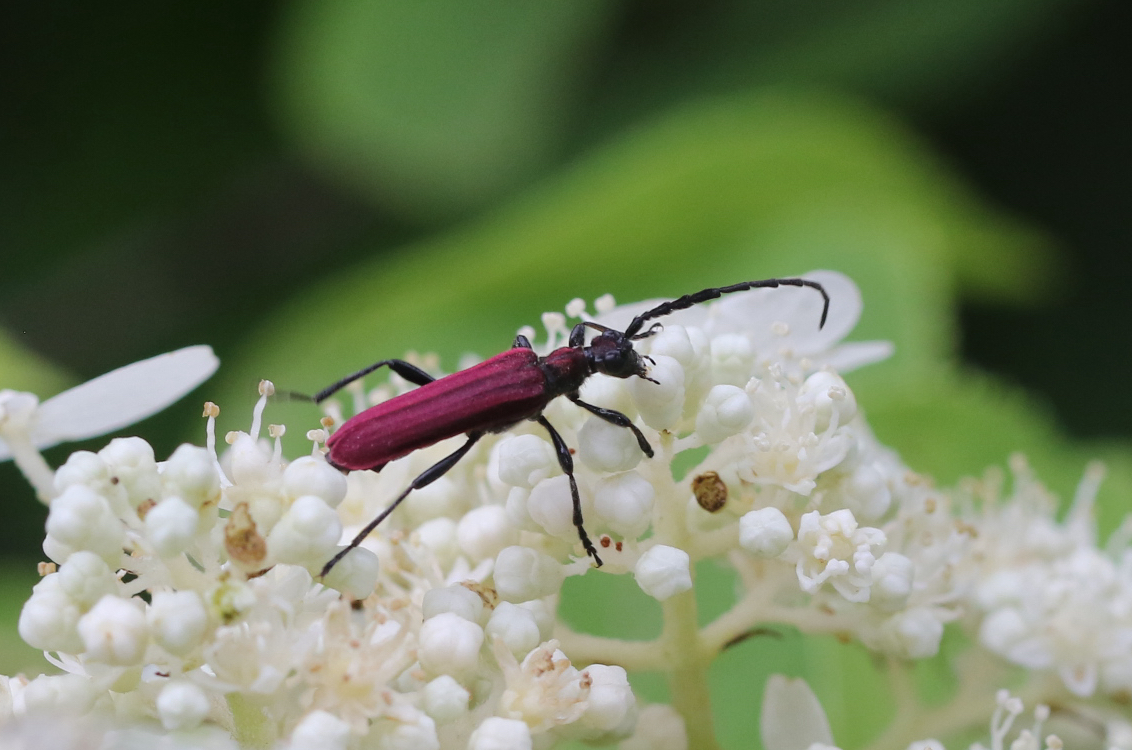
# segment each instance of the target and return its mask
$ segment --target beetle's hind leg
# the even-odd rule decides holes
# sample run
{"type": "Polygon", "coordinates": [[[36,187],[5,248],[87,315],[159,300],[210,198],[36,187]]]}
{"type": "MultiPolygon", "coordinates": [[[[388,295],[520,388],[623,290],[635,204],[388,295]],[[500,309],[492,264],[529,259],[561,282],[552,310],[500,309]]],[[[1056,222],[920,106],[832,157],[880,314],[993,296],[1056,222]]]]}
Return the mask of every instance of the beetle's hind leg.
{"type": "Polygon", "coordinates": [[[405,490],[355,537],[352,541],[324,566],[319,576],[324,578],[342,558],[361,543],[381,522],[385,520],[408,495],[411,491],[425,487],[443,476],[467,454],[484,433],[480,432],[467,433],[468,440],[462,446],[427,469],[415,478],[405,490]]]}
{"type": "Polygon", "coordinates": [[[568,478],[570,487],[573,505],[573,522],[576,528],[580,539],[588,555],[594,559],[597,567],[601,567],[603,563],[583,526],[583,517],[579,492],[573,471],[573,459],[569,449],[562,437],[543,415],[534,419],[549,432],[555,449],[560,466],[568,478]]]}
{"type": "Polygon", "coordinates": [[[577,393],[566,395],[572,402],[611,424],[631,430],[635,437],[641,450],[647,457],[652,458],[654,454],[650,444],[641,432],[625,414],[615,410],[599,407],[582,401],[577,393]]]}

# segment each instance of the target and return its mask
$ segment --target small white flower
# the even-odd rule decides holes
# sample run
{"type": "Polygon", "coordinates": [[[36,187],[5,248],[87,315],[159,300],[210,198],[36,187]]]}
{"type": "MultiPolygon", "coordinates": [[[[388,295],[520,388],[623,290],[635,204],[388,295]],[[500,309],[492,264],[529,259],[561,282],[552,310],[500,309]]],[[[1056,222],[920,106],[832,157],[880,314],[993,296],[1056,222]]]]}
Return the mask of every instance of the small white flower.
{"type": "Polygon", "coordinates": [[[878,529],[858,526],[851,511],[842,509],[823,516],[816,510],[802,516],[796,540],[787,551],[795,561],[800,586],[806,593],[815,593],[828,581],[845,599],[855,602],[867,602],[870,596],[871,568],[875,561],[874,549],[883,545],[886,541],[884,533],[878,529]]]}
{"type": "Polygon", "coordinates": [[[469,739],[468,750],[532,750],[532,739],[530,729],[526,723],[520,720],[497,717],[487,717],[475,730],[469,739]]]}
{"type": "Polygon", "coordinates": [[[453,721],[465,714],[468,710],[470,698],[470,692],[457,682],[452,676],[444,674],[428,682],[423,691],[424,705],[425,712],[438,723],[443,724],[453,721]]]}
{"type": "MultiPolygon", "coordinates": [[[[354,547],[342,558],[322,581],[325,585],[351,597],[356,600],[364,599],[371,595],[376,587],[379,575],[379,558],[374,552],[361,547],[354,547]]],[[[334,549],[328,559],[332,559],[340,549],[334,549]]],[[[316,569],[319,564],[315,563],[316,569]]]]}
{"type": "Polygon", "coordinates": [[[458,523],[456,531],[460,548],[474,561],[495,557],[503,549],[515,543],[519,534],[509,521],[507,510],[499,505],[485,505],[474,509],[465,514],[458,523]]]}
{"type": "Polygon", "coordinates": [[[74,602],[84,609],[88,609],[104,596],[115,593],[117,588],[117,578],[101,557],[89,551],[78,551],[71,555],[57,573],[60,588],[74,602]]]}
{"type": "Polygon", "coordinates": [[[185,656],[198,646],[203,640],[208,624],[208,615],[200,596],[194,591],[157,591],[152,594],[152,601],[146,612],[146,618],[155,642],[169,653],[180,656],[185,656]]]}
{"type": "Polygon", "coordinates": [[[589,741],[607,740],[628,736],[632,731],[637,720],[636,701],[628,681],[625,669],[619,666],[593,664],[585,670],[590,679],[590,689],[586,708],[577,723],[583,728],[582,736],[589,741]]]}
{"type": "Polygon", "coordinates": [[[544,479],[560,471],[552,446],[537,435],[526,434],[505,437],[497,446],[499,479],[510,485],[530,489],[544,479]]]}
{"type": "Polygon", "coordinates": [[[348,723],[324,710],[314,710],[305,715],[291,733],[290,748],[294,750],[347,750],[350,738],[350,727],[348,723]]]}
{"type": "Polygon", "coordinates": [[[197,509],[207,504],[214,504],[220,500],[220,480],[213,458],[206,449],[188,444],[184,444],[179,446],[161,468],[161,478],[166,494],[179,497],[197,509]]]}
{"type": "Polygon", "coordinates": [[[129,503],[134,509],[145,504],[151,505],[161,497],[162,488],[152,447],[143,439],[136,437],[112,439],[98,454],[106,464],[114,482],[124,489],[129,503]]]}
{"type": "Polygon", "coordinates": [[[674,428],[682,415],[685,397],[685,373],[679,362],[671,357],[660,355],[654,357],[655,363],[649,367],[648,376],[656,383],[640,378],[633,378],[627,382],[633,402],[643,421],[650,427],[659,431],[674,428]]]}
{"type": "Polygon", "coordinates": [[[457,677],[466,676],[475,671],[479,662],[479,651],[484,639],[484,631],[479,625],[451,612],[443,612],[424,621],[419,636],[418,657],[423,668],[432,675],[448,674],[457,677]]]}
{"type": "Polygon", "coordinates": [[[767,507],[748,512],[740,518],[740,545],[749,552],[757,556],[767,558],[776,557],[784,552],[794,538],[793,529],[782,511],[773,507],[767,507]]]}
{"type": "Polygon", "coordinates": [[[378,750],[441,750],[435,723],[432,718],[420,711],[414,711],[408,716],[391,717],[374,724],[371,733],[375,738],[374,747],[378,750]]]}
{"type": "Polygon", "coordinates": [[[86,655],[92,660],[114,665],[130,666],[139,663],[144,655],[149,638],[146,616],[139,607],[128,601],[115,596],[105,596],[88,612],[80,618],[77,628],[83,643],[86,655]]]}
{"type": "Polygon", "coordinates": [[[27,714],[49,717],[56,719],[82,716],[92,709],[101,692],[90,678],[76,674],[41,675],[30,682],[23,690],[23,701],[27,714]]]}
{"type": "Polygon", "coordinates": [[[556,592],[564,579],[565,575],[561,565],[548,556],[528,547],[518,546],[504,548],[497,556],[494,569],[494,577],[495,587],[501,599],[515,603],[537,599],[556,592]]]}
{"type": "Polygon", "coordinates": [[[342,534],[342,525],[337,513],[320,498],[310,494],[297,499],[278,521],[267,536],[268,551],[275,560],[319,570],[335,553],[342,534]]]}
{"type": "Polygon", "coordinates": [[[540,631],[534,616],[530,611],[509,602],[504,601],[499,603],[492,613],[485,628],[486,635],[491,639],[499,638],[517,658],[524,656],[540,644],[540,631]]]}
{"type": "Polygon", "coordinates": [[[115,569],[121,556],[125,537],[123,525],[114,513],[106,499],[82,485],[72,485],[52,502],[47,522],[48,539],[53,540],[56,546],[49,550],[45,542],[45,552],[59,563],[64,563],[71,553],[84,549],[96,553],[115,569]]]}
{"type": "Polygon", "coordinates": [[[905,606],[912,592],[914,573],[914,564],[907,556],[894,552],[885,552],[875,562],[872,569],[873,581],[871,588],[870,604],[892,612],[905,606]]]}
{"type": "Polygon", "coordinates": [[[330,465],[320,456],[303,456],[292,461],[283,472],[283,490],[290,499],[294,500],[306,495],[316,496],[331,508],[337,508],[347,494],[347,482],[345,476],[339,471],[330,465]]]}
{"type": "Polygon", "coordinates": [[[716,382],[743,388],[750,379],[754,365],[755,357],[748,337],[738,334],[724,334],[712,338],[710,345],[712,375],[716,382]]]}
{"type": "Polygon", "coordinates": [[[61,587],[58,572],[47,576],[36,585],[32,595],[24,604],[19,617],[18,630],[21,638],[36,649],[76,653],[82,650],[82,642],[78,634],[77,627],[82,611],[78,603],[71,599],[61,587]]]}
{"type": "Polygon", "coordinates": [[[825,432],[835,420],[838,425],[848,424],[855,416],[857,410],[855,397],[842,378],[835,373],[828,371],[819,371],[809,376],[801,386],[798,397],[799,403],[811,405],[816,415],[815,432],[825,432]]]}
{"type": "Polygon", "coordinates": [[[210,706],[208,697],[200,687],[185,680],[175,680],[163,687],[156,700],[157,714],[166,729],[173,730],[191,729],[199,725],[208,714],[210,706]]]}
{"type": "Polygon", "coordinates": [[[480,596],[463,585],[453,584],[446,587],[431,589],[424,593],[422,608],[423,620],[428,620],[442,613],[449,612],[457,615],[470,622],[478,623],[483,615],[484,609],[483,601],[480,596]]]}
{"type": "Polygon", "coordinates": [[[690,557],[684,550],[664,545],[655,545],[642,555],[634,568],[634,576],[638,584],[645,593],[658,600],[663,601],[675,595],[691,589],[690,557]]]}
{"type": "Polygon", "coordinates": [[[594,487],[594,513],[614,531],[629,539],[636,539],[647,531],[652,522],[655,493],[653,485],[646,480],[635,470],[601,478],[594,487]]]}
{"type": "Polygon", "coordinates": [[[696,418],[696,432],[706,444],[717,443],[744,430],[754,418],[754,408],[748,395],[744,390],[734,385],[715,385],[708,393],[703,405],[696,418]]]}
{"type": "Polygon", "coordinates": [[[627,471],[637,466],[644,456],[632,431],[612,424],[595,416],[588,417],[578,434],[577,447],[579,458],[585,466],[596,472],[614,472],[627,471]]]}
{"type": "Polygon", "coordinates": [[[199,520],[198,511],[179,497],[168,497],[151,509],[146,515],[144,523],[147,537],[156,553],[162,557],[170,557],[180,554],[192,542],[197,530],[199,520]]]}

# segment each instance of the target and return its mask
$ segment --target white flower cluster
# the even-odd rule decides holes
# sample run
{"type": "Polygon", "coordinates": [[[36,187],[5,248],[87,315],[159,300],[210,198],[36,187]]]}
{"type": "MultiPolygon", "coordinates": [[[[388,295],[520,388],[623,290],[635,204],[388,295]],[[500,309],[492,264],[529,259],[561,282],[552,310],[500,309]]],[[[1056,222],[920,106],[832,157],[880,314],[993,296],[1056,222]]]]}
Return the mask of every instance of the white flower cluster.
{"type": "MultiPolygon", "coordinates": [[[[79,452],[37,484],[50,505],[44,551],[51,560],[20,617],[20,634],[66,673],[8,682],[0,716],[100,716],[218,747],[435,749],[546,748],[563,739],[667,750],[712,746],[711,720],[689,696],[707,694],[707,665],[724,649],[770,622],[851,637],[896,660],[937,654],[946,623],[966,617],[989,650],[1030,669],[1056,669],[1077,696],[1132,687],[1129,525],[1100,552],[1088,516],[1097,478],[1088,480],[1068,521],[1056,523],[1049,498],[1022,470],[1010,502],[971,502],[972,489],[945,493],[908,469],[873,437],[840,371],[888,356],[884,342],[839,344],[861,314],[858,289],[840,273],[816,272],[832,299],[828,324],[820,330],[821,298],[809,289],[786,288],[734,295],[665,317],[655,334],[636,343],[652,379],[593,376],[582,386],[582,400],[632,418],[656,453],[646,459],[633,434],[559,398],[544,413],[576,453],[575,472],[586,526],[605,564],[596,571],[577,537],[569,484],[547,433],[534,422],[483,439],[447,474],[416,492],[322,581],[321,567],[418,476],[464,441],[457,437],[372,470],[341,475],[322,458],[326,429],[312,430],[313,454],[287,462],[278,424],[259,437],[270,384],[264,381],[250,431],[228,434],[229,449],[218,459],[210,403],[207,447],[182,446],[164,463],[138,438],[113,440],[99,453],[79,452]],[[559,591],[570,576],[631,574],[644,593],[662,602],[666,627],[654,642],[628,642],[573,632],[556,619],[559,591]],[[738,572],[741,592],[731,610],[701,628],[694,597],[696,563],[708,559],[724,560],[738,572]],[[637,704],[626,671],[660,671],[673,675],[673,706],[637,704]],[[691,454],[699,463],[678,478],[671,467],[691,454]]],[[[654,302],[618,308],[606,297],[592,319],[579,299],[567,306],[568,315],[620,329],[654,302]]],[[[354,412],[412,387],[394,374],[368,394],[354,387],[354,412]]],[[[540,355],[566,344],[570,331],[566,315],[546,313],[540,355]]],[[[331,404],[324,428],[341,421],[340,405],[331,404]]]]}

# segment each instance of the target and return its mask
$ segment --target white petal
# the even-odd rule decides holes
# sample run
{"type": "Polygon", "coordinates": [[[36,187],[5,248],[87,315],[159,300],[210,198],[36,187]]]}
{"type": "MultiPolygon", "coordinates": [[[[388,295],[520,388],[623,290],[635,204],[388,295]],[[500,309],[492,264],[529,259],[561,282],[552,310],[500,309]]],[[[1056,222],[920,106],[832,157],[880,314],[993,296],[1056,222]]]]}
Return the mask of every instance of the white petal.
{"type": "Polygon", "coordinates": [[[38,422],[31,437],[37,447],[44,448],[66,441],[79,440],[102,435],[141,420],[156,413],[178,400],[202,383],[216,371],[219,361],[209,346],[199,344],[121,367],[59,394],[43,402],[38,409],[38,422]]]}
{"type": "Polygon", "coordinates": [[[813,744],[832,746],[833,741],[827,718],[818,700],[806,682],[801,678],[793,679],[775,673],[768,679],[761,712],[761,734],[765,750],[806,750],[813,744]]]}
{"type": "Polygon", "coordinates": [[[821,359],[823,364],[831,367],[840,373],[846,372],[890,358],[895,350],[894,343],[887,341],[873,341],[844,343],[835,347],[821,359]]]}

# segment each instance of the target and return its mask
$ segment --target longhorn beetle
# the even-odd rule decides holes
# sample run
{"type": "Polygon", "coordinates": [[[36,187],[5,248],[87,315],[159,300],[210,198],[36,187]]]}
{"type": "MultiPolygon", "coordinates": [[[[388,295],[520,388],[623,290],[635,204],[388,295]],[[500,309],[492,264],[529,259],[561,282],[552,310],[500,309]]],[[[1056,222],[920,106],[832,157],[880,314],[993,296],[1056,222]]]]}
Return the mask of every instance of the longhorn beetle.
{"type": "Polygon", "coordinates": [[[636,316],[622,332],[589,320],[576,324],[571,331],[568,345],[541,357],[534,352],[530,341],[523,335],[516,336],[512,348],[468,369],[437,379],[408,362],[397,359],[383,360],[348,376],[317,393],[312,399],[318,404],[347,385],[384,366],[419,387],[370,408],[347,420],[327,441],[329,463],[341,470],[381,470],[387,463],[455,435],[466,434],[467,442],[423,472],[320,571],[323,577],[352,549],[358,546],[414,489],[421,489],[445,475],[485,434],[503,432],[524,419],[537,422],[549,432],[562,471],[568,477],[573,506],[573,521],[585,551],[599,567],[603,563],[583,526],[581,504],[569,447],[542,413],[552,399],[563,396],[602,420],[631,430],[645,456],[654,456],[650,443],[625,414],[581,401],[578,391],[587,378],[596,373],[624,379],[635,376],[649,380],[645,357],[636,352],[632,342],[653,336],[663,328],[658,322],[643,330],[646,322],[734,292],[783,286],[808,287],[819,291],[824,301],[819,327],[824,326],[831,300],[820,283],[800,278],[778,278],[743,282],[726,287],[710,288],[660,304],[636,316]],[[587,327],[599,333],[587,346],[584,342],[587,327]]]}

